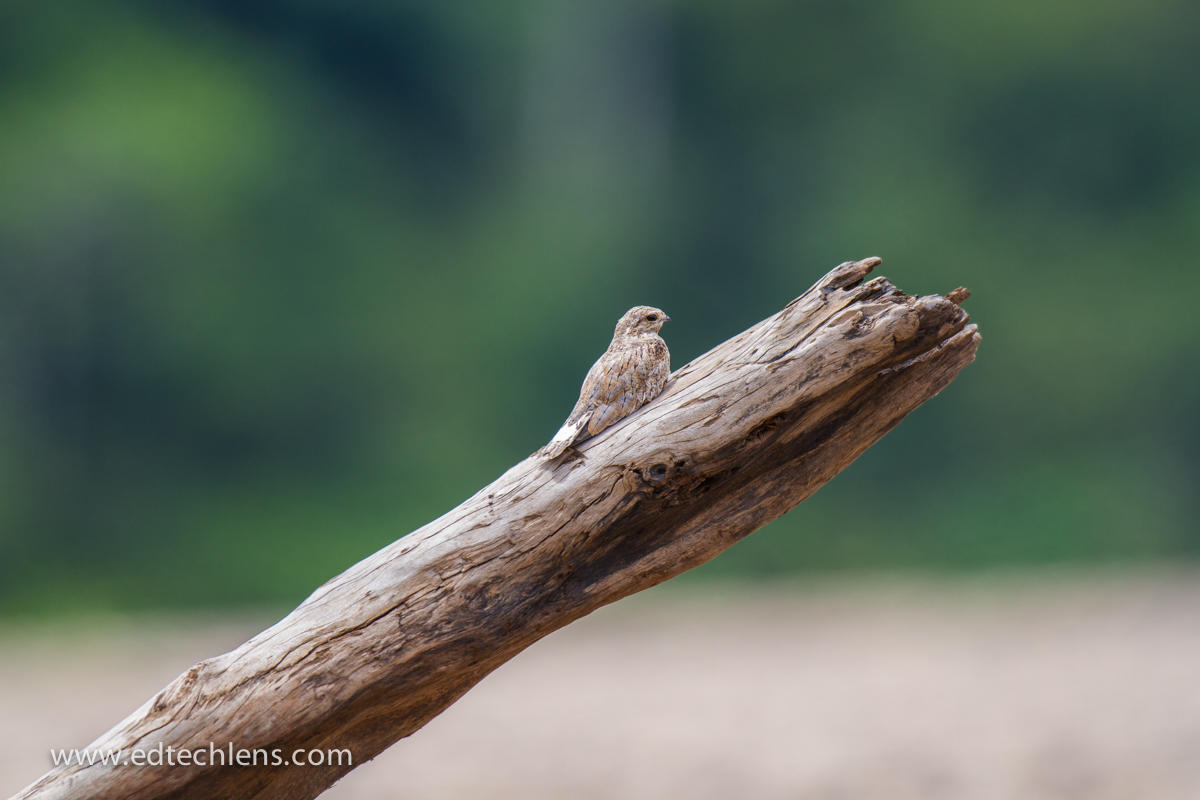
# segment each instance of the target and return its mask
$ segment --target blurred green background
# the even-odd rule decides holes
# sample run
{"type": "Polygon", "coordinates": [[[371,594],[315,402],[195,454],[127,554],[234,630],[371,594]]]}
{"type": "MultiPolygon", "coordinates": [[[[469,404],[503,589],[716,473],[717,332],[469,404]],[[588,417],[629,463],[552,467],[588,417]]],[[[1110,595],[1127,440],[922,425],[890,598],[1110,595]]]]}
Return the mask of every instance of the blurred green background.
{"type": "Polygon", "coordinates": [[[973,289],[967,307],[985,335],[978,362],[811,500],[686,579],[857,569],[975,569],[1022,564],[1194,558],[1200,551],[1200,364],[1192,253],[1200,249],[1200,6],[1187,0],[965,4],[934,0],[743,3],[519,0],[500,4],[231,0],[184,3],[7,0],[0,9],[0,613],[39,614],[87,609],[295,603],[329,576],[450,508],[547,440],[572,406],[582,377],[627,306],[655,303],[674,317],[665,332],[677,366],[781,307],[840,260],[881,254],[884,273],[910,293],[973,289]]]}

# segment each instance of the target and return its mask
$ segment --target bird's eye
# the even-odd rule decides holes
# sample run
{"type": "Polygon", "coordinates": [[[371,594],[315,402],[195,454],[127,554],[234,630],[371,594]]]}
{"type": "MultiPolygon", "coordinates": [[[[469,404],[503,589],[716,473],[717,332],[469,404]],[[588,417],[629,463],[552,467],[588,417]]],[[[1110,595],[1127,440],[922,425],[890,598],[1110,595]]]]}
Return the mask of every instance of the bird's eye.
{"type": "Polygon", "coordinates": [[[657,321],[658,317],[656,314],[650,314],[646,316],[646,320],[653,322],[653,321],[657,321]]]}

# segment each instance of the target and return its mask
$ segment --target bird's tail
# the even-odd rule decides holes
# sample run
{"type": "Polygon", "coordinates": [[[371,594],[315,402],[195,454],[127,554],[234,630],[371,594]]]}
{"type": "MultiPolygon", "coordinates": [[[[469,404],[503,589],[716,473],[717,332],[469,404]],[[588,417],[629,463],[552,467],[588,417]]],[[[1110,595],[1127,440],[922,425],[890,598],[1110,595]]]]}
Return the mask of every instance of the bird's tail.
{"type": "Polygon", "coordinates": [[[543,455],[549,459],[557,458],[578,439],[580,434],[586,426],[587,418],[586,415],[582,420],[568,420],[543,449],[543,455]]]}

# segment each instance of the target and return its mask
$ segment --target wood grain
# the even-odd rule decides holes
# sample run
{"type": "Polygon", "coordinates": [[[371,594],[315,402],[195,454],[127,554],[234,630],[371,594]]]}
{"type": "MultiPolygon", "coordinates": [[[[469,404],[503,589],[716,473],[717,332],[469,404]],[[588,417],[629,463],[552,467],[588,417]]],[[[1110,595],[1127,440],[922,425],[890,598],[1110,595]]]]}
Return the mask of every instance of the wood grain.
{"type": "MultiPolygon", "coordinates": [[[[535,455],[518,464],[455,509],[370,556],[319,588],[288,616],[231,652],[197,663],[90,746],[95,749],[236,747],[249,749],[350,748],[356,766],[424,725],[500,664],[540,638],[595,609],[701,564],[811,495],[920,404],[939,392],[974,358],[980,335],[958,304],[940,296],[906,296],[882,277],[863,282],[879,258],[841,264],[784,309],[677,370],[656,400],[579,447],[582,458],[548,462],[535,455]]],[[[353,767],[342,765],[314,767],[58,767],[19,794],[18,798],[312,798],[353,767]]]]}

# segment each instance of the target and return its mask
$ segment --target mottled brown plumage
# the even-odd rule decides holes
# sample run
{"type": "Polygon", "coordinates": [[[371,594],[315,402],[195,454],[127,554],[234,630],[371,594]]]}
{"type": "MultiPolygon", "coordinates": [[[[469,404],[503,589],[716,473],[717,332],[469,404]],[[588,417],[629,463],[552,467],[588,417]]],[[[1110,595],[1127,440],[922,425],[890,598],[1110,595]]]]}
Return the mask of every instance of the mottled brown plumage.
{"type": "Polygon", "coordinates": [[[647,306],[637,306],[625,313],[617,323],[612,341],[605,352],[590,369],[583,384],[579,399],[566,422],[542,452],[548,458],[556,458],[575,443],[601,432],[651,400],[661,392],[670,373],[670,358],[668,348],[658,333],[669,317],[659,309],[647,306]]]}

